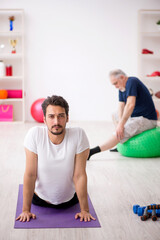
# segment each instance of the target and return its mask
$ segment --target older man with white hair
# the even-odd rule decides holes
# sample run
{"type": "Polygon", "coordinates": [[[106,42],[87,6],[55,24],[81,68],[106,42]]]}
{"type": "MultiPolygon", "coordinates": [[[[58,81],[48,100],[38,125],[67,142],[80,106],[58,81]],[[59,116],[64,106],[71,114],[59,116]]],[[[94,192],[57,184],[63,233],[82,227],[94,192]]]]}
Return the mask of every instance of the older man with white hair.
{"type": "Polygon", "coordinates": [[[140,133],[149,129],[155,128],[157,124],[157,116],[154,104],[151,96],[147,88],[138,78],[134,77],[128,77],[122,70],[118,69],[110,72],[109,76],[111,84],[115,86],[119,91],[119,103],[118,114],[113,115],[113,119],[116,126],[116,132],[112,134],[109,138],[103,145],[90,149],[90,153],[88,159],[94,154],[111,149],[116,146],[119,142],[122,143],[126,142],[130,138],[140,133]]]}

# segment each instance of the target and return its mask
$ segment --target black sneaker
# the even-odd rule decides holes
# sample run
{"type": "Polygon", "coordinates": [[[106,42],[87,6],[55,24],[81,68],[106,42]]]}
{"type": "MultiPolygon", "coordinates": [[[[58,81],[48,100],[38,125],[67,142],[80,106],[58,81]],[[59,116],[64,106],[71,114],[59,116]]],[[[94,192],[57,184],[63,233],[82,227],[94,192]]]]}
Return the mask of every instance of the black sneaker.
{"type": "Polygon", "coordinates": [[[117,148],[115,148],[113,149],[108,150],[111,152],[118,152],[117,148]]]}

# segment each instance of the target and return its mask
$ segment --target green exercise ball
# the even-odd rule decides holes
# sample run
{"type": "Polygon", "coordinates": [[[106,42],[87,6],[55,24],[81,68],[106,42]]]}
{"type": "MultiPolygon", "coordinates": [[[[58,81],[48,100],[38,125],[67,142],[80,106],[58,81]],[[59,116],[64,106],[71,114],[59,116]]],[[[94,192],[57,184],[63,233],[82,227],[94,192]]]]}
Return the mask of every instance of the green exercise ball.
{"type": "Polygon", "coordinates": [[[124,156],[130,157],[141,158],[145,158],[160,157],[160,127],[156,127],[156,128],[145,131],[129,139],[129,140],[122,144],[119,143],[117,146],[118,151],[124,156]]]}

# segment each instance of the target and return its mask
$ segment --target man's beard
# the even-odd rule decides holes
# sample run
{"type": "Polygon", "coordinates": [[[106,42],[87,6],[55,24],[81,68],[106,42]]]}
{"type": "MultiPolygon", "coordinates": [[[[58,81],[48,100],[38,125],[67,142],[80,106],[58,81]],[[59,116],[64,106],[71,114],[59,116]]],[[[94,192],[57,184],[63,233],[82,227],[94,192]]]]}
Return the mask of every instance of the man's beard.
{"type": "Polygon", "coordinates": [[[126,90],[124,87],[120,89],[121,92],[125,92],[126,90]]]}
{"type": "Polygon", "coordinates": [[[51,128],[50,132],[54,135],[61,135],[62,134],[64,130],[61,125],[55,125],[51,128]],[[58,132],[53,132],[52,129],[53,128],[57,126],[62,128],[62,131],[58,132]]]}

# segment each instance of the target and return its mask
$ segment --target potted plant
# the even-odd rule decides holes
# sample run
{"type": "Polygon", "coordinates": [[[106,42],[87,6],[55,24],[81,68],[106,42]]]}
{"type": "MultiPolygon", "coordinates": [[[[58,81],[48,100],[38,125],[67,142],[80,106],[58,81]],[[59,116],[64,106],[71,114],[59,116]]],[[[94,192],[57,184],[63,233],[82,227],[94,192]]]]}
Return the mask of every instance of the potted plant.
{"type": "Polygon", "coordinates": [[[159,31],[160,29],[160,20],[158,20],[156,24],[157,24],[159,31]]]}

